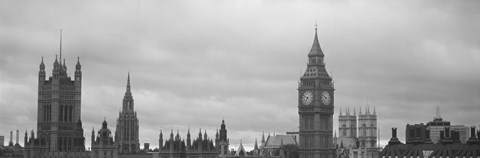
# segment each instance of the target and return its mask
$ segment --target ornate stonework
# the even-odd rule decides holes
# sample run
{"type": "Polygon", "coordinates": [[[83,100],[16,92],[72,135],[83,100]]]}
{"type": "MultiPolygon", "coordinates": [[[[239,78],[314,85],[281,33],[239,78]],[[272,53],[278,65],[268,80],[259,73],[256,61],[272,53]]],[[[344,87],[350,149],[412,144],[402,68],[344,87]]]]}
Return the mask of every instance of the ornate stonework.
{"type": "Polygon", "coordinates": [[[308,61],[307,68],[304,74],[300,79],[298,90],[299,127],[299,154],[300,158],[333,158],[335,154],[335,150],[332,142],[333,140],[333,119],[332,119],[334,111],[334,86],[332,82],[332,79],[327,72],[324,61],[324,55],[319,44],[317,33],[316,31],[313,45],[308,56],[308,61]]]}
{"type": "Polygon", "coordinates": [[[127,84],[127,88],[124,96],[122,110],[119,114],[119,118],[117,120],[117,124],[115,134],[115,140],[118,146],[118,150],[120,154],[133,154],[139,152],[139,128],[137,114],[134,110],[134,100],[131,92],[130,81],[130,75],[128,74],[127,84]]]}

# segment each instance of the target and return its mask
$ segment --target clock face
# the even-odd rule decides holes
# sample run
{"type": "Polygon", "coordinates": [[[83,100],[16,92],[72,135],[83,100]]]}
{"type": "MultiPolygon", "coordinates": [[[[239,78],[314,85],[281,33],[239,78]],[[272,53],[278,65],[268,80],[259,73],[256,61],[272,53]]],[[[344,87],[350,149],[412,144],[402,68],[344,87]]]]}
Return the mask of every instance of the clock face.
{"type": "Polygon", "coordinates": [[[321,99],[324,105],[329,105],[331,103],[331,99],[330,95],[327,91],[323,91],[321,94],[321,99]]]}
{"type": "Polygon", "coordinates": [[[304,105],[308,105],[312,103],[313,101],[313,93],[310,91],[305,91],[303,94],[302,98],[302,102],[304,105]]]}

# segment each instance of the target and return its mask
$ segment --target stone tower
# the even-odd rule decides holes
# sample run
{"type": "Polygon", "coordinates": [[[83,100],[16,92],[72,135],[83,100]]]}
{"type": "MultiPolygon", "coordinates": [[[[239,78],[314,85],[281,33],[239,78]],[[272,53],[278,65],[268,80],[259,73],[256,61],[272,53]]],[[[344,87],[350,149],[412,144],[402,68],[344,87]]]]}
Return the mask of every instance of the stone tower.
{"type": "Polygon", "coordinates": [[[334,102],[334,86],[331,78],[327,72],[324,61],[324,55],[319,44],[317,33],[317,28],[315,28],[315,35],[313,44],[308,56],[308,62],[306,71],[300,79],[300,82],[298,86],[299,133],[299,154],[300,158],[333,158],[335,154],[335,150],[333,144],[333,124],[334,102]]]}
{"type": "Polygon", "coordinates": [[[218,139],[219,144],[218,144],[220,151],[220,156],[218,157],[226,157],[228,155],[229,151],[229,140],[227,136],[227,132],[225,122],[226,121],[222,120],[221,129],[220,127],[219,141],[218,139]]]}
{"type": "Polygon", "coordinates": [[[123,101],[122,110],[119,114],[119,118],[117,120],[117,124],[115,134],[115,141],[118,146],[118,150],[120,154],[129,154],[138,153],[140,145],[139,144],[139,128],[137,114],[134,110],[134,100],[131,92],[130,81],[130,76],[128,73],[127,81],[127,85],[126,90],[123,101]]]}
{"type": "Polygon", "coordinates": [[[78,58],[75,68],[74,80],[68,75],[66,63],[64,58],[62,64],[62,40],[60,35],[60,58],[56,57],[53,66],[52,74],[47,80],[46,76],[45,65],[43,61],[43,56],[39,67],[38,92],[37,129],[37,137],[39,140],[39,144],[45,147],[49,151],[56,152],[58,151],[62,152],[83,151],[85,150],[83,131],[81,120],[81,99],[82,77],[81,66],[78,58]]]}
{"type": "Polygon", "coordinates": [[[350,113],[350,109],[346,107],[346,112],[342,114],[342,110],[340,108],[339,121],[339,136],[336,143],[339,144],[343,144],[344,147],[355,148],[357,147],[357,118],[355,108],[353,112],[354,113],[350,113]]]}
{"type": "Polygon", "coordinates": [[[376,147],[377,137],[377,118],[375,108],[374,109],[372,114],[368,106],[365,109],[365,113],[360,112],[358,116],[359,135],[358,138],[359,143],[359,147],[364,148],[376,147]]]}

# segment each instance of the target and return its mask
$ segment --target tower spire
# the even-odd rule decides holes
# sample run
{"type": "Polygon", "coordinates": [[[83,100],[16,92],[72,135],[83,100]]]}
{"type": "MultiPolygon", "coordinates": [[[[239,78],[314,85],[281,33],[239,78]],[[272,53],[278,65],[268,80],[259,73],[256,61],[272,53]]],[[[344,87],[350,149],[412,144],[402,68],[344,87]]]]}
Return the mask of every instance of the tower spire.
{"type": "Polygon", "coordinates": [[[131,93],[130,79],[130,73],[128,73],[127,82],[127,93],[131,93]]]}
{"type": "Polygon", "coordinates": [[[59,52],[60,56],[59,54],[60,58],[60,62],[61,64],[62,56],[62,29],[60,29],[60,45],[59,52]]]}
{"type": "Polygon", "coordinates": [[[324,57],[324,55],[319,43],[317,32],[317,26],[319,25],[315,24],[315,35],[313,44],[309,54],[308,55],[309,57],[316,56],[324,57]]]}

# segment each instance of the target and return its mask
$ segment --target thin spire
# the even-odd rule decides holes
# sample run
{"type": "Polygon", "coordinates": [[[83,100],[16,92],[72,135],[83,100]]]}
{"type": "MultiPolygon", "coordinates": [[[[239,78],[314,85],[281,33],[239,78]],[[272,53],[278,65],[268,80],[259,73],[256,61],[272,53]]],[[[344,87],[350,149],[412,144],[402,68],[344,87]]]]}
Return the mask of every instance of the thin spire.
{"type": "Polygon", "coordinates": [[[373,112],[375,116],[376,114],[376,109],[374,105],[374,111],[373,112]]]}
{"type": "Polygon", "coordinates": [[[356,115],[356,108],[354,106],[354,115],[356,115]]]}
{"type": "Polygon", "coordinates": [[[317,31],[317,26],[319,25],[315,24],[315,35],[313,44],[309,54],[308,53],[309,58],[311,56],[318,56],[323,57],[324,55],[322,50],[321,49],[318,38],[317,31]]]}
{"type": "Polygon", "coordinates": [[[60,50],[59,48],[60,56],[60,61],[61,63],[62,55],[62,29],[60,29],[60,50]]]}
{"type": "Polygon", "coordinates": [[[130,93],[131,92],[130,79],[130,74],[128,71],[127,84],[127,93],[130,93]]]}
{"type": "Polygon", "coordinates": [[[340,117],[342,114],[342,108],[340,106],[340,117]]]}

